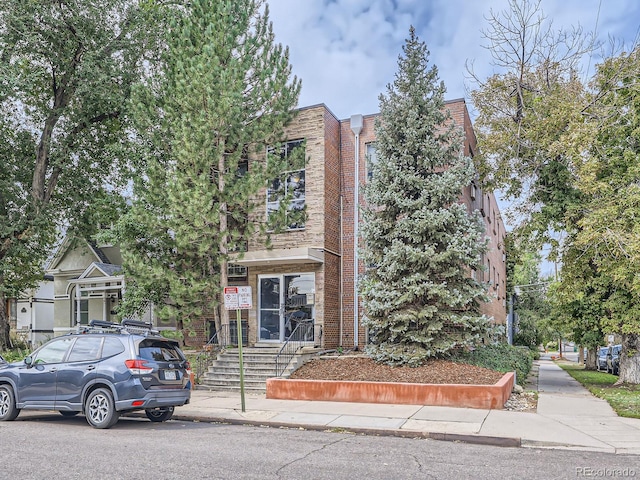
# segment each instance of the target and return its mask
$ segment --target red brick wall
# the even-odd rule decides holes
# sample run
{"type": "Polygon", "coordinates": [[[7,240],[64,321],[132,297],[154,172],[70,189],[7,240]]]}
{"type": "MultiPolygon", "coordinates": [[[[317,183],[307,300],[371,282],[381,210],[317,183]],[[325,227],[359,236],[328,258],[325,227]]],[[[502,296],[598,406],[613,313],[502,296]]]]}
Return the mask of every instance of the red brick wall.
{"type": "MultiPolygon", "coordinates": [[[[470,211],[479,210],[483,218],[486,236],[489,240],[489,251],[485,256],[483,262],[487,270],[483,272],[477,272],[478,279],[491,283],[488,289],[488,294],[491,299],[489,303],[482,304],[481,309],[482,313],[493,318],[495,323],[506,324],[506,259],[504,247],[504,236],[506,231],[495,196],[492,192],[483,191],[476,181],[476,199],[471,199],[471,187],[464,188],[461,200],[466,203],[470,211]]],[[[465,133],[465,154],[472,156],[477,149],[476,138],[464,99],[458,99],[446,102],[446,106],[449,110],[455,123],[462,126],[465,133]]]]}
{"type": "MultiPolygon", "coordinates": [[[[338,120],[323,104],[300,109],[298,117],[287,129],[287,136],[290,140],[302,138],[307,140],[306,198],[309,217],[304,230],[273,235],[273,248],[315,247],[324,249],[324,265],[262,266],[249,268],[248,283],[256,289],[257,275],[264,273],[283,273],[289,271],[308,271],[316,273],[316,323],[322,328],[321,345],[326,348],[346,347],[351,349],[354,345],[354,224],[355,152],[354,136],[350,126],[350,119],[338,120]]],[[[485,263],[490,262],[492,278],[499,281],[491,303],[483,306],[483,313],[493,317],[497,323],[504,323],[506,318],[505,297],[505,269],[503,239],[504,229],[494,197],[478,190],[476,200],[471,200],[471,188],[465,188],[460,199],[473,209],[482,207],[492,250],[485,258],[485,263]],[[492,220],[496,211],[496,222],[492,220]]],[[[456,124],[461,125],[466,133],[465,154],[472,154],[476,147],[476,140],[464,100],[455,100],[446,103],[456,124]]],[[[366,180],[366,144],[375,141],[374,123],[377,115],[363,116],[363,128],[359,135],[359,167],[358,176],[361,186],[366,180]]],[[[249,312],[250,344],[256,341],[256,320],[257,299],[254,292],[255,308],[249,312]]],[[[362,348],[366,342],[366,330],[359,323],[357,344],[362,348]]],[[[249,250],[264,249],[261,244],[251,240],[249,250]]],[[[206,326],[203,322],[202,330],[205,335],[206,326]]],[[[364,273],[360,262],[359,273],[364,273]]],[[[258,212],[258,216],[264,216],[264,212],[258,212]]]]}
{"type": "MultiPolygon", "coordinates": [[[[341,121],[342,192],[344,200],[343,211],[343,310],[343,334],[339,345],[349,348],[354,346],[354,318],[355,314],[354,291],[354,230],[355,170],[355,137],[351,129],[351,123],[349,119],[341,121]]],[[[363,117],[363,127],[359,135],[359,170],[358,175],[360,186],[366,181],[366,144],[375,141],[375,135],[374,128],[376,115],[368,115],[363,117]]],[[[358,329],[358,344],[361,348],[366,342],[366,330],[360,325],[358,329]]],[[[360,275],[365,271],[361,263],[358,270],[360,275]]],[[[361,305],[359,305],[359,316],[363,315],[361,305]]],[[[359,203],[362,203],[362,196],[360,191],[359,203]]]]}
{"type": "Polygon", "coordinates": [[[340,121],[326,108],[324,118],[324,134],[325,138],[324,149],[324,169],[325,173],[324,184],[325,199],[324,208],[324,220],[325,224],[324,239],[325,255],[324,274],[324,313],[322,337],[322,343],[325,348],[335,348],[340,345],[340,330],[342,305],[341,300],[341,255],[343,243],[341,213],[342,202],[341,189],[340,126],[340,121]]]}

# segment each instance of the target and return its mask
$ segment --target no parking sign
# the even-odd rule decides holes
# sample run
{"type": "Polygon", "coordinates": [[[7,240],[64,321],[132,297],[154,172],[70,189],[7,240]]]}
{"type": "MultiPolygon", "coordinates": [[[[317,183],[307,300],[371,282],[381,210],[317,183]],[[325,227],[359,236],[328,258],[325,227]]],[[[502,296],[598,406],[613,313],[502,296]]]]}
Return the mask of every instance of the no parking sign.
{"type": "Polygon", "coordinates": [[[224,287],[224,299],[225,309],[229,310],[246,309],[252,309],[252,291],[250,286],[240,286],[238,287],[224,287]]]}

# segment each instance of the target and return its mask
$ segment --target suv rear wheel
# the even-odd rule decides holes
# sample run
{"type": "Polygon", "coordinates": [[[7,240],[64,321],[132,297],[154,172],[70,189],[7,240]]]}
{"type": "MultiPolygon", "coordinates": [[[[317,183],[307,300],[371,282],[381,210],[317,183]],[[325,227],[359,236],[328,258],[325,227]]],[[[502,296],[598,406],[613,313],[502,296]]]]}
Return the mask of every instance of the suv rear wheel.
{"type": "Polygon", "coordinates": [[[13,391],[11,387],[7,385],[0,385],[0,421],[10,421],[15,419],[19,415],[20,410],[16,408],[15,397],[13,391]]]}
{"type": "Polygon", "coordinates": [[[145,412],[148,419],[153,422],[163,422],[169,420],[173,415],[174,411],[174,407],[165,407],[167,408],[146,409],[145,412]]]}
{"type": "Polygon", "coordinates": [[[100,388],[91,392],[88,396],[85,403],[85,415],[89,424],[98,429],[107,429],[113,426],[119,420],[119,413],[115,409],[114,403],[112,395],[107,389],[100,388]]]}

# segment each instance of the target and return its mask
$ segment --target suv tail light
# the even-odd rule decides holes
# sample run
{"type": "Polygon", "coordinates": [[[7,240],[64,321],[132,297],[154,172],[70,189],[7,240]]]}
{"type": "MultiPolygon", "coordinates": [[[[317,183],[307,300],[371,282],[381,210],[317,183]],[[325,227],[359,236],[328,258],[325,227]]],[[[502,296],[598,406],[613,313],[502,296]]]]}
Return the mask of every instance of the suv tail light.
{"type": "Polygon", "coordinates": [[[132,374],[136,375],[140,375],[152,372],[153,371],[153,367],[148,366],[146,360],[141,360],[135,359],[137,360],[125,360],[125,364],[132,374]]]}

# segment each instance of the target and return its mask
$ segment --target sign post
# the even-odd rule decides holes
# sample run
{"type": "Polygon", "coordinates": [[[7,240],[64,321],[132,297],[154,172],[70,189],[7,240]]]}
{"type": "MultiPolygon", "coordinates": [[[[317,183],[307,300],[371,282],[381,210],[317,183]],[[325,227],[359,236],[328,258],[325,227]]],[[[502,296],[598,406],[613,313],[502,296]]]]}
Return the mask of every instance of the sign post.
{"type": "Polygon", "coordinates": [[[241,286],[237,287],[224,287],[224,301],[226,310],[236,310],[238,344],[240,379],[241,405],[241,411],[245,413],[244,371],[243,362],[243,336],[241,320],[241,309],[252,309],[252,292],[250,286],[241,286]]]}

